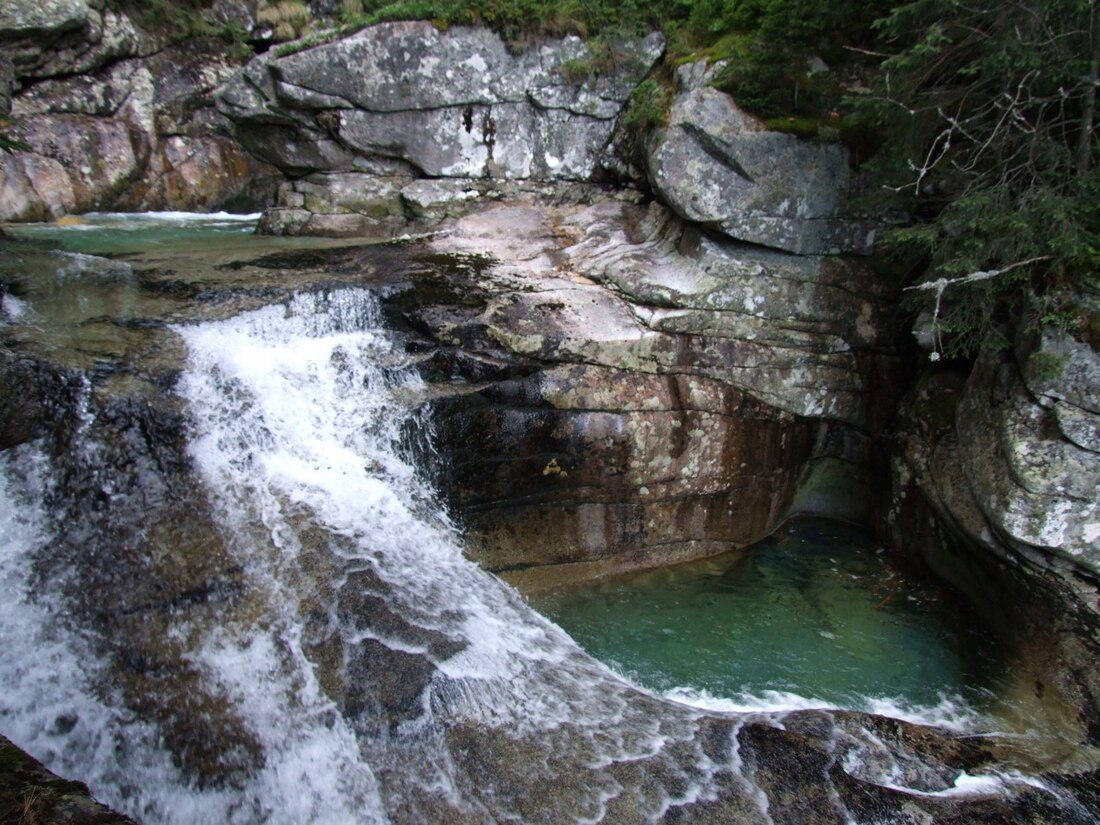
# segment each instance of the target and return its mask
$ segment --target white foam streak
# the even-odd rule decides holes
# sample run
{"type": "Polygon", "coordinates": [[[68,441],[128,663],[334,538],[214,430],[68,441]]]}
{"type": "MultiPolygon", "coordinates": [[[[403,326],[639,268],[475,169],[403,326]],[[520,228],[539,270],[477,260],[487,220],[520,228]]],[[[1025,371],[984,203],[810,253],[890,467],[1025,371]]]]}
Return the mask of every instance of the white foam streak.
{"type": "Polygon", "coordinates": [[[187,343],[191,366],[180,387],[197,419],[193,453],[212,490],[221,491],[227,519],[243,531],[260,519],[289,564],[298,550],[285,524],[290,511],[300,507],[330,532],[354,540],[345,552],[369,562],[381,579],[390,584],[404,614],[437,629],[443,613],[452,611],[445,630],[459,633],[470,643],[463,652],[440,665],[446,676],[508,678],[518,672],[517,658],[553,658],[569,642],[554,626],[539,620],[506,588],[465,559],[452,529],[398,446],[408,413],[395,397],[420,384],[412,372],[384,371],[379,365],[394,360],[389,339],[381,331],[373,298],[362,290],[340,290],[322,296],[301,295],[287,306],[274,306],[219,323],[177,329],[187,343]]]}
{"type": "Polygon", "coordinates": [[[0,316],[6,317],[9,321],[19,321],[24,319],[29,315],[30,311],[29,304],[25,301],[9,294],[0,294],[0,316]]]}
{"type": "MultiPolygon", "coordinates": [[[[240,821],[254,821],[254,810],[262,809],[262,822],[289,825],[300,823],[380,823],[386,821],[377,784],[370,768],[361,761],[355,735],[320,690],[307,663],[300,661],[290,680],[282,670],[287,638],[263,631],[244,641],[226,636],[211,641],[194,657],[239,708],[247,709],[250,726],[262,735],[265,752],[265,764],[250,781],[249,795],[256,803],[240,821]]],[[[297,641],[290,632],[291,647],[297,641]]]]}
{"type": "Polygon", "coordinates": [[[187,223],[230,222],[253,223],[257,221],[262,217],[262,213],[253,213],[241,214],[222,211],[206,213],[174,211],[121,213],[105,212],[92,212],[76,217],[93,220],[109,220],[127,223],[139,224],[143,222],[156,221],[171,223],[187,223]]]}
{"type": "Polygon", "coordinates": [[[45,496],[46,461],[33,450],[19,448],[0,454],[0,495],[9,505],[0,509],[0,678],[0,721],[4,734],[62,776],[80,776],[98,798],[144,822],[188,825],[338,823],[383,823],[374,777],[359,759],[356,738],[321,696],[307,669],[302,671],[288,703],[286,678],[272,671],[279,658],[272,653],[277,643],[270,635],[259,635],[244,644],[216,639],[196,655],[196,664],[205,668],[240,706],[247,707],[264,746],[265,764],[242,788],[198,789],[180,775],[154,727],[134,718],[91,686],[104,684],[92,651],[43,604],[58,603],[56,594],[35,591],[32,561],[39,545],[49,541],[46,519],[37,505],[45,496]]]}
{"type": "Polygon", "coordinates": [[[89,658],[77,639],[68,637],[55,623],[49,610],[32,594],[32,556],[39,545],[48,540],[45,517],[39,507],[44,487],[45,459],[35,450],[20,448],[0,454],[0,497],[6,504],[0,510],[0,650],[0,716],[5,734],[57,771],[74,771],[88,753],[103,753],[110,747],[103,734],[110,711],[89,697],[81,664],[89,658]]]}
{"type": "Polygon", "coordinates": [[[937,705],[917,705],[897,698],[881,697],[862,697],[848,706],[804,696],[790,692],[769,690],[754,694],[745,693],[732,697],[718,697],[704,690],[686,687],[676,687],[664,692],[665,697],[677,702],[711,712],[738,714],[745,713],[775,715],[806,710],[857,710],[957,732],[974,732],[984,724],[984,718],[959,696],[942,696],[937,705]]]}

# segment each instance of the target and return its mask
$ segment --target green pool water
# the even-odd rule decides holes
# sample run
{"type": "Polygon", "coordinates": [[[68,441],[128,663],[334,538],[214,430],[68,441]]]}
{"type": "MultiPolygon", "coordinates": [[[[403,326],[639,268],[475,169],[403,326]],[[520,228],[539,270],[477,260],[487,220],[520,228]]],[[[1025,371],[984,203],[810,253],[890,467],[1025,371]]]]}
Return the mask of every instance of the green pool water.
{"type": "Polygon", "coordinates": [[[780,704],[817,705],[876,710],[937,709],[948,714],[984,706],[997,680],[999,656],[995,640],[950,594],[897,567],[866,532],[842,523],[816,519],[797,519],[754,548],[693,563],[530,595],[530,603],[565,629],[582,647],[617,671],[646,688],[689,700],[731,708],[780,704]]]}
{"type": "Polygon", "coordinates": [[[163,247],[176,251],[180,248],[225,245],[236,237],[246,238],[254,235],[258,215],[240,215],[225,213],[194,213],[163,212],[159,213],[91,213],[70,218],[64,223],[10,224],[6,230],[18,238],[48,242],[67,252],[102,255],[117,255],[146,251],[163,247]]]}

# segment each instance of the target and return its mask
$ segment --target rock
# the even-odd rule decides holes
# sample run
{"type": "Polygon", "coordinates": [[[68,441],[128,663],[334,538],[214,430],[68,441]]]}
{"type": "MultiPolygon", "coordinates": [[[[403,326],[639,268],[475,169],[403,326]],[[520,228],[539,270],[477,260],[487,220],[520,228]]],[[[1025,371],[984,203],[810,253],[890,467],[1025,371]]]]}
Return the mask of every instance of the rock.
{"type": "MultiPolygon", "coordinates": [[[[613,200],[555,207],[531,194],[526,204],[485,208],[444,224],[429,245],[428,270],[443,284],[423,293],[404,311],[405,319],[442,349],[424,363],[427,374],[479,382],[431,403],[445,476],[439,480],[465,530],[471,551],[483,564],[526,586],[562,577],[587,576],[693,558],[752,543],[773,530],[792,511],[866,517],[873,428],[883,426],[864,382],[869,369],[856,355],[866,349],[890,350],[890,294],[861,263],[742,249],[731,242],[707,238],[661,206],[641,208],[613,200]],[[832,307],[824,316],[813,316],[813,302],[832,307]]],[[[441,208],[467,191],[457,184],[443,187],[441,208]]]]}
{"type": "Polygon", "coordinates": [[[110,8],[96,8],[94,4],[88,4],[82,23],[63,30],[45,31],[28,31],[18,36],[11,45],[12,52],[18,75],[28,78],[39,79],[70,76],[97,71],[120,59],[136,56],[150,56],[166,45],[153,36],[139,29],[127,15],[110,8]]]}
{"type": "MultiPolygon", "coordinates": [[[[256,182],[273,173],[244,153],[238,143],[225,135],[225,123],[212,104],[211,92],[234,71],[223,58],[206,54],[186,43],[146,57],[126,57],[95,73],[82,73],[74,66],[58,77],[31,84],[15,97],[12,109],[20,123],[13,133],[32,150],[0,158],[6,170],[3,186],[6,196],[0,206],[0,220],[45,220],[72,212],[99,210],[201,210],[215,208],[259,189],[256,182]]],[[[124,43],[117,47],[129,56],[124,43]]]]}
{"type": "Polygon", "coordinates": [[[51,187],[45,199],[45,208],[53,215],[64,209],[64,199],[71,190],[76,211],[89,211],[109,208],[124,188],[136,178],[145,159],[143,153],[148,151],[147,147],[135,142],[131,131],[123,120],[75,115],[40,115],[22,122],[13,132],[16,137],[35,149],[35,153],[54,160],[62,167],[67,183],[55,189],[51,187]]]}
{"type": "MultiPolygon", "coordinates": [[[[597,175],[617,117],[633,88],[660,55],[664,44],[660,35],[613,44],[608,59],[600,59],[576,37],[548,42],[517,55],[511,54],[497,35],[486,30],[458,27],[441,32],[425,21],[379,24],[338,40],[283,57],[263,55],[218,94],[219,108],[235,123],[238,135],[251,151],[295,177],[321,171],[349,171],[380,159],[405,163],[418,177],[508,180],[590,180],[597,175]],[[345,71],[350,64],[361,67],[355,74],[345,71]]],[[[413,214],[423,219],[441,210],[413,205],[413,214]]]]}
{"type": "Polygon", "coordinates": [[[613,44],[610,66],[596,67],[599,60],[578,37],[550,41],[517,55],[511,54],[499,36],[485,28],[456,27],[442,31],[425,21],[403,21],[369,27],[345,38],[268,63],[286,98],[292,97],[294,88],[344,102],[344,107],[379,113],[413,111],[531,101],[541,109],[565,109],[584,116],[614,119],[634,86],[663,52],[663,38],[655,33],[639,41],[623,41],[613,44]],[[581,77],[568,77],[568,66],[579,66],[581,77]],[[347,73],[345,66],[358,66],[358,72],[347,73]]]}
{"type": "Polygon", "coordinates": [[[1065,401],[1059,401],[1054,405],[1055,416],[1061,433],[1078,447],[1096,453],[1100,453],[1100,417],[1096,413],[1082,408],[1065,401]]]}
{"type": "MultiPolygon", "coordinates": [[[[296,292],[365,285],[407,323],[394,331],[397,361],[423,356],[425,403],[465,407],[473,426],[443,450],[468,449],[478,463],[467,478],[501,494],[483,507],[573,501],[543,519],[545,545],[590,572],[600,566],[600,542],[648,538],[650,559],[709,549],[707,538],[763,529],[762,503],[784,508],[793,467],[808,449],[846,457],[862,448],[836,434],[838,426],[775,410],[725,382],[692,374],[688,362],[662,373],[517,354],[493,337],[493,330],[569,340],[568,313],[630,305],[573,267],[565,253],[585,232],[578,207],[529,203],[466,216],[446,227],[453,233],[416,244],[320,245],[247,259],[186,255],[188,284],[168,257],[133,261],[132,285],[154,301],[109,299],[110,316],[91,305],[65,342],[36,343],[34,324],[12,325],[0,353],[1,400],[25,421],[0,420],[3,439],[40,438],[43,485],[54,540],[37,543],[27,565],[40,603],[57,610],[60,642],[71,627],[89,642],[88,691],[107,708],[105,729],[88,714],[92,748],[85,765],[125,802],[144,811],[190,798],[227,797],[223,811],[261,798],[271,771],[300,766],[303,741],[324,756],[334,730],[364,769],[342,774],[364,797],[310,781],[318,805],[351,800],[395,823],[548,822],[583,819],[613,824],[747,822],[972,822],[1085,825],[1089,814],[1066,789],[1095,782],[1095,772],[1077,771],[1070,782],[1000,755],[1010,737],[959,735],[865,714],[827,711],[712,713],[638,689],[592,660],[528,610],[514,591],[472,570],[443,544],[408,564],[400,546],[380,544],[383,531],[328,525],[293,503],[244,555],[195,465],[192,417],[174,390],[186,354],[174,325],[224,316],[243,307],[278,306],[296,292]],[[165,767],[165,792],[132,797],[132,777],[149,764],[147,744],[165,767]],[[543,299],[525,305],[547,317],[545,334],[495,300],[509,292],[543,299]],[[453,591],[426,575],[423,560],[461,578],[453,591]],[[616,495],[630,489],[639,510],[616,521],[616,495]],[[478,454],[478,441],[496,441],[503,454],[478,454]],[[274,715],[284,713],[311,726],[285,728],[274,715]],[[99,743],[123,741],[104,764],[99,743]],[[73,357],[91,369],[60,373],[73,357]],[[245,304],[212,300],[235,293],[245,304]]],[[[35,732],[68,757],[85,721],[66,715],[35,732]]],[[[129,278],[123,262],[99,260],[83,270],[99,280],[129,278]]],[[[26,265],[9,255],[3,283],[33,287],[26,265]]],[[[0,784],[25,767],[0,745],[0,784]]],[[[625,315],[606,341],[635,328],[625,315]]],[[[70,296],[83,297],[83,279],[65,284],[70,296]]],[[[645,562],[640,553],[604,565],[645,562]]],[[[60,818],[43,806],[41,820],[60,818]]]]}
{"type": "Polygon", "coordinates": [[[801,254],[869,253],[873,241],[874,231],[852,219],[847,201],[854,184],[846,151],[838,145],[808,143],[790,135],[766,130],[761,123],[738,108],[729,96],[705,85],[682,90],[674,100],[668,126],[650,138],[646,162],[650,181],[668,205],[684,218],[715,229],[734,239],[801,254]]]}
{"type": "Polygon", "coordinates": [[[135,183],[129,195],[116,201],[117,207],[139,211],[204,211],[221,208],[226,201],[242,194],[262,172],[252,158],[245,154],[236,142],[224,137],[193,138],[184,136],[172,136],[165,140],[150,159],[141,180],[135,183]]]}
{"type": "Polygon", "coordinates": [[[10,56],[6,51],[0,49],[0,115],[10,115],[12,103],[12,95],[15,83],[14,66],[10,56]]]}
{"type": "Polygon", "coordinates": [[[92,11],[87,0],[7,0],[0,10],[0,40],[8,40],[20,37],[47,35],[82,29],[87,22],[92,11]]]}
{"type": "Polygon", "coordinates": [[[892,292],[869,268],[855,261],[793,256],[745,248],[706,236],[656,205],[641,215],[618,203],[595,206],[571,220],[573,225],[584,225],[584,238],[568,250],[571,261],[587,275],[608,284],[638,307],[637,316],[653,330],[681,335],[692,356],[692,368],[741,387],[766,402],[797,415],[830,417],[859,425],[864,422],[862,381],[855,353],[856,349],[887,346],[893,341],[892,292]]]}
{"type": "Polygon", "coordinates": [[[499,36],[484,28],[458,28],[440,31],[427,21],[404,21],[369,27],[342,39],[269,62],[273,77],[286,87],[297,87],[344,101],[348,108],[377,112],[428,110],[503,102],[501,84],[516,82],[509,76],[517,65],[499,36]],[[356,72],[347,72],[346,66],[357,66],[356,72]]]}
{"type": "Polygon", "coordinates": [[[134,820],[110,810],[96,801],[84,783],[65,780],[47,770],[43,764],[18,748],[4,736],[0,736],[0,809],[6,821],[24,823],[48,822],[66,825],[136,825],[134,820]]]}
{"type": "Polygon", "coordinates": [[[0,219],[11,221],[48,221],[77,210],[77,201],[70,176],[63,165],[55,159],[24,152],[15,152],[0,155],[0,219]]]}
{"type": "Polygon", "coordinates": [[[482,196],[485,186],[479,186],[477,181],[465,179],[420,179],[409,183],[400,190],[401,197],[408,209],[414,217],[435,221],[450,217],[458,217],[466,211],[468,203],[482,196]]]}
{"type": "MultiPolygon", "coordinates": [[[[1061,400],[1052,407],[1039,403],[1061,395],[1077,396],[1076,371],[1066,371],[1063,382],[1048,375],[1042,382],[1047,395],[1036,397],[1028,391],[1015,360],[1003,355],[983,354],[970,375],[934,370],[919,383],[899,414],[897,451],[893,461],[893,498],[884,529],[901,551],[919,558],[966,597],[992,626],[1001,628],[1012,641],[1020,697],[1028,697],[1028,711],[1063,742],[1098,739],[1094,708],[1100,707],[1100,683],[1094,664],[1100,652],[1100,601],[1095,583],[1100,563],[1096,490],[1100,488],[1100,456],[1087,447],[1095,415],[1061,400]],[[1063,427],[1076,435],[1086,446],[1065,437],[1063,427]]],[[[1072,763],[1072,753],[1059,754],[1072,763]]]]}
{"type": "Polygon", "coordinates": [[[1053,332],[1045,335],[1033,351],[1023,356],[1023,374],[1028,390],[1036,396],[1041,404],[1049,407],[1059,400],[1100,416],[1100,355],[1088,344],[1074,339],[1066,334],[1053,332]]]}
{"type": "MultiPolygon", "coordinates": [[[[1036,403],[1025,387],[1014,363],[995,364],[987,358],[979,363],[960,403],[957,420],[960,459],[968,471],[975,499],[1000,540],[1008,545],[1039,549],[1052,565],[1058,559],[1068,560],[1094,575],[1100,575],[1100,501],[1096,498],[1100,485],[1100,455],[1063,437],[1056,413],[1036,403]]],[[[1075,370],[1067,373],[1065,383],[1047,383],[1048,392],[1080,399],[1075,370]]],[[[1100,416],[1081,411],[1069,427],[1083,436],[1090,427],[1095,428],[1100,416]]]]}

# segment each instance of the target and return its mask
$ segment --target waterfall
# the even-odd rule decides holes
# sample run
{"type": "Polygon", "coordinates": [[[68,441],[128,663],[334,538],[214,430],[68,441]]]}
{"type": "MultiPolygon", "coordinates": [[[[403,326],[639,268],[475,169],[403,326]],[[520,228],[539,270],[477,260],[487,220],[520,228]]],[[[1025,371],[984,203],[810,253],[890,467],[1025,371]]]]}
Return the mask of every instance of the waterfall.
{"type": "MultiPolygon", "coordinates": [[[[429,821],[452,816],[478,823],[536,803],[532,789],[557,780],[563,798],[552,805],[553,820],[599,820],[624,787],[604,769],[622,759],[644,765],[671,743],[699,752],[696,766],[666,765],[672,787],[654,781],[634,803],[652,811],[713,794],[711,779],[721,769],[693,741],[697,712],[638,702],[631,688],[581,652],[563,632],[528,608],[515,592],[464,558],[456,532],[419,471],[411,447],[421,423],[409,403],[422,387],[382,327],[375,299],[363,289],[310,293],[225,320],[172,327],[186,347],[186,366],[176,385],[187,425],[186,464],[218,534],[181,548],[157,543],[160,532],[141,524],[139,546],[173,569],[220,565],[210,577],[233,582],[227,597],[177,597],[167,609],[133,608],[173,668],[152,697],[143,693],[144,663],[133,674],[115,666],[102,649],[126,663],[134,656],[107,619],[106,629],[80,615],[69,574],[52,581],[35,570],[50,569],[50,547],[69,530],[87,539],[121,513],[129,484],[140,521],[150,482],[115,477],[138,462],[106,458],[114,446],[89,405],[76,435],[81,455],[68,472],[83,476],[118,512],[85,526],[64,526],[63,492],[47,490],[62,473],[41,441],[9,452],[2,471],[9,507],[2,525],[3,629],[13,637],[0,682],[21,687],[0,706],[5,728],[56,770],[83,777],[101,799],[147,823],[429,821]],[[503,741],[517,750],[516,776],[485,776],[478,787],[454,752],[456,739],[490,759],[503,741]],[[149,701],[176,703],[147,717],[139,710],[149,701]]],[[[82,569],[109,563],[105,540],[74,546],[69,562],[82,569]]],[[[108,580],[119,591],[94,594],[93,600],[125,599],[127,581],[108,580]]],[[[192,526],[182,522],[166,532],[186,546],[192,526]]],[[[169,503],[169,521],[188,518],[186,507],[169,503]]]]}
{"type": "MultiPolygon", "coordinates": [[[[312,291],[232,318],[170,327],[186,355],[172,395],[157,400],[102,397],[86,382],[76,392],[71,424],[0,456],[0,634],[0,720],[6,733],[57,771],[84,780],[100,799],[146,823],[191,823],[657,822],[683,808],[699,821],[771,822],[767,749],[802,747],[766,737],[784,727],[783,715],[743,707],[727,714],[698,708],[638,689],[582,652],[563,631],[531,610],[516,592],[463,557],[460,539],[422,472],[433,459],[426,422],[416,413],[425,388],[381,320],[377,301],[365,288],[312,291]],[[183,421],[178,440],[160,416],[183,421]]],[[[839,730],[821,714],[814,718],[830,760],[868,751],[869,734],[839,730]]],[[[849,816],[835,789],[826,803],[849,816]]],[[[928,787],[953,788],[949,771],[928,787]]],[[[871,770],[851,756],[845,771],[871,770]]]]}

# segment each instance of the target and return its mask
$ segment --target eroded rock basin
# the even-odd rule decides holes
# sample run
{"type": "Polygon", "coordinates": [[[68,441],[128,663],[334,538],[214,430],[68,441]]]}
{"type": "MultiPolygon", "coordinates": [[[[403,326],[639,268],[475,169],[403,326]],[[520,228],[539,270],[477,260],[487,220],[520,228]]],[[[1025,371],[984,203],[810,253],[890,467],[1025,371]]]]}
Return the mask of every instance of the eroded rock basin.
{"type": "MultiPolygon", "coordinates": [[[[537,374],[545,340],[516,355],[469,347],[453,323],[454,344],[442,346],[416,308],[456,294],[456,270],[474,285],[458,292],[460,305],[477,312],[486,250],[471,248],[462,259],[410,244],[362,246],[252,239],[231,231],[228,248],[142,249],[93,260],[20,247],[4,260],[5,355],[4,512],[0,622],[7,652],[0,666],[2,731],[59,771],[88,781],[97,796],[145,822],[806,822],[891,821],[1090,822],[1091,814],[1075,799],[1066,757],[1040,767],[1019,756],[1012,737],[977,737],[858,712],[807,710],[721,712],[697,708],[626,682],[591,658],[505,586],[470,562],[430,483],[432,404],[537,374]]],[[[520,456],[575,475],[563,456],[520,456]]],[[[798,425],[781,414],[759,414],[769,427],[798,425]]]]}
{"type": "Polygon", "coordinates": [[[792,519],[758,545],[678,565],[531,592],[529,602],[560,625],[586,650],[644,688],[708,709],[750,711],[781,708],[829,707],[862,710],[941,726],[973,735],[997,732],[1018,739],[1016,758],[1039,765],[1073,758],[1071,716],[1040,701],[1016,670],[1005,637],[975,614],[956,594],[890,553],[864,529],[833,520],[803,517],[792,519]]]}

